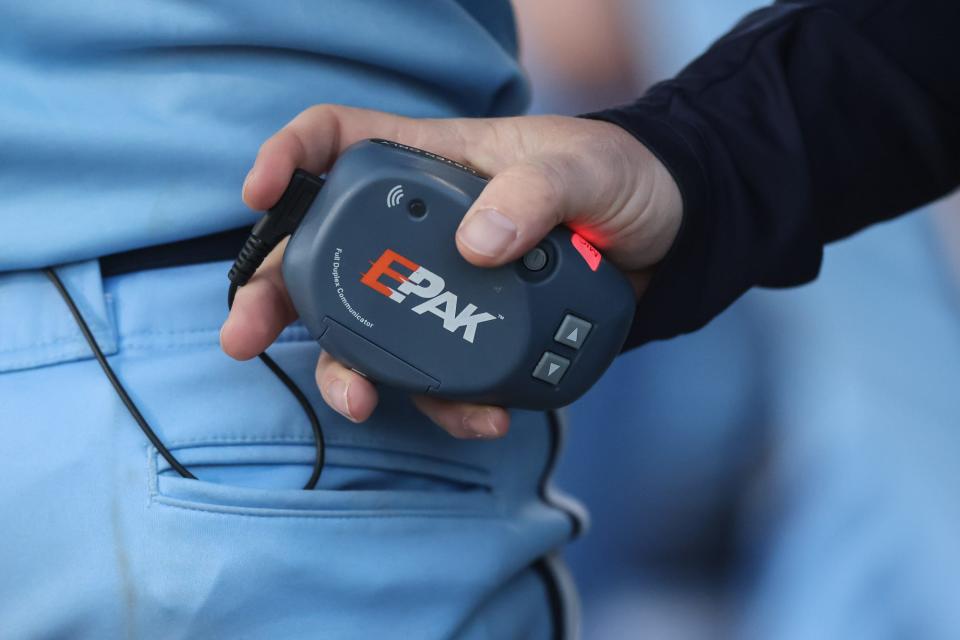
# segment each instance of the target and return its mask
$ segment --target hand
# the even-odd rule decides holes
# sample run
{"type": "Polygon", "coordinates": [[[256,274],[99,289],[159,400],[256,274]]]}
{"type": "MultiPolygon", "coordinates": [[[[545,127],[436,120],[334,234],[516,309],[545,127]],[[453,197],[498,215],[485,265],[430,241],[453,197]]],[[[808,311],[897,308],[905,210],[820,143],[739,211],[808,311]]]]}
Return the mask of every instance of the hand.
{"type": "MultiPolygon", "coordinates": [[[[621,128],[609,123],[561,116],[533,116],[492,119],[413,119],[367,110],[327,105],[308,108],[263,144],[242,189],[245,203],[255,210],[268,210],[280,197],[297,167],[319,174],[328,170],[340,152],[362,138],[384,138],[430,151],[476,168],[493,178],[463,218],[455,239],[463,258],[478,266],[493,267],[518,259],[541,240],[555,225],[565,224],[587,238],[628,275],[639,297],[648,282],[650,268],[666,254],[678,231],[682,213],[681,194],[669,173],[648,149],[621,128]]],[[[282,280],[280,269],[285,242],[275,249],[246,286],[241,288],[221,332],[222,349],[233,358],[248,359],[265,350],[297,316],[282,280]]],[[[324,354],[319,358],[315,378],[325,402],[354,423],[368,419],[377,404],[377,390],[371,382],[324,354]]],[[[506,434],[510,417],[505,409],[419,396],[413,401],[425,415],[456,437],[493,438],[506,434]]]]}

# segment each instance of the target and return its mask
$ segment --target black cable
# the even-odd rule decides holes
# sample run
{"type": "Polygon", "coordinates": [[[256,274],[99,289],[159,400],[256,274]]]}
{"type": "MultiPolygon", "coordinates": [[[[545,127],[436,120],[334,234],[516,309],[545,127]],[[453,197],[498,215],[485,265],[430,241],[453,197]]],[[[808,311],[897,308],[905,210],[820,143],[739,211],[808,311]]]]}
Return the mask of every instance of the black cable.
{"type": "MultiPolygon", "coordinates": [[[[72,297],[55,271],[51,268],[44,268],[43,272],[57,289],[70,311],[94,356],[123,403],[144,434],[161,455],[180,476],[190,479],[197,478],[180,463],[161,441],[134,403],[111,367],[88,325],[72,297]]],[[[296,398],[309,419],[315,438],[316,455],[314,461],[312,473],[303,489],[311,490],[316,487],[324,465],[325,453],[325,443],[319,419],[308,400],[292,379],[279,366],[267,353],[260,353],[259,358],[268,367],[296,398]]],[[[231,283],[228,295],[228,306],[232,306],[232,302],[238,285],[231,283]]]]}
{"type": "Polygon", "coordinates": [[[151,443],[171,466],[183,477],[191,479],[197,478],[179,463],[169,450],[165,447],[136,406],[111,368],[90,329],[74,301],[57,274],[52,268],[46,268],[42,270],[57,289],[73,316],[90,348],[105,374],[126,407],[143,432],[151,443]]]}
{"type": "MultiPolygon", "coordinates": [[[[249,281],[268,255],[282,239],[296,230],[324,183],[322,178],[298,169],[294,173],[288,186],[278,202],[254,225],[229,272],[228,308],[232,308],[234,298],[238,289],[249,281]]],[[[91,350],[122,401],[147,438],[175,471],[185,478],[196,479],[186,468],[182,466],[160,440],[136,406],[113,371],[74,301],[53,268],[45,268],[44,272],[58,290],[71,312],[91,350]]],[[[325,441],[318,416],[301,390],[270,356],[263,352],[257,356],[288,389],[298,402],[309,420],[315,439],[315,456],[311,476],[303,489],[311,490],[316,487],[325,462],[325,441]]]]}
{"type": "MultiPolygon", "coordinates": [[[[267,353],[263,352],[257,356],[288,389],[298,402],[309,420],[315,439],[315,456],[312,473],[303,489],[309,490],[315,488],[325,463],[325,440],[318,416],[306,397],[296,384],[267,353]]],[[[235,283],[231,283],[228,292],[228,309],[232,309],[233,302],[239,285],[235,283]]]]}

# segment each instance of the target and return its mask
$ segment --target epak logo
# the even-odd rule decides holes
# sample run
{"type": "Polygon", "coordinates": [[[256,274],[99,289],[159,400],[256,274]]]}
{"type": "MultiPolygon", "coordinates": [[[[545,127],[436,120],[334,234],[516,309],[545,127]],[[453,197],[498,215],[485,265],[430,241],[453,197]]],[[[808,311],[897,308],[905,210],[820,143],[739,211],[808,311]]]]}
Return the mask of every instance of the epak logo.
{"type": "Polygon", "coordinates": [[[493,315],[486,313],[475,313],[479,307],[473,304],[468,304],[458,313],[458,297],[450,291],[445,291],[445,282],[442,277],[391,250],[387,249],[361,278],[361,282],[381,294],[398,303],[402,303],[409,294],[426,300],[410,309],[420,315],[430,312],[443,320],[443,328],[454,334],[461,326],[464,330],[462,338],[468,342],[473,343],[479,323],[498,319],[493,315]],[[385,277],[400,283],[395,289],[380,281],[385,277]],[[395,264],[400,265],[412,273],[404,275],[392,268],[395,264]]]}

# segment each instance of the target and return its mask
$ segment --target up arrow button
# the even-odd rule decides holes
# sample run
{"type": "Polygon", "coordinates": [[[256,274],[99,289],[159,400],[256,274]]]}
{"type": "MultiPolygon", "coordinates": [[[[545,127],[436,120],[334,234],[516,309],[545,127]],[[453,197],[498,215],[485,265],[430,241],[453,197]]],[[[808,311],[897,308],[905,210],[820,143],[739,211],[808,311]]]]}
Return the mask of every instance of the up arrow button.
{"type": "Polygon", "coordinates": [[[592,323],[571,314],[566,314],[553,339],[559,343],[578,350],[583,344],[592,328],[592,323]]]}

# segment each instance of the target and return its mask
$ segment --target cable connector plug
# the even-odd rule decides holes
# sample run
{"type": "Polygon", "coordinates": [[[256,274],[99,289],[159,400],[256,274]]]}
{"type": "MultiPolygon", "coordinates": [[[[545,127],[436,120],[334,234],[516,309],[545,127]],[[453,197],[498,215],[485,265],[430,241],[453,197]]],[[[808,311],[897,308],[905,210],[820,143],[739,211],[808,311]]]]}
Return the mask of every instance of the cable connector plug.
{"type": "Polygon", "coordinates": [[[325,181],[321,178],[298,168],[278,202],[261,217],[252,230],[228,274],[228,278],[235,287],[240,287],[246,284],[268,255],[279,243],[283,238],[293,233],[297,229],[325,181]]]}

